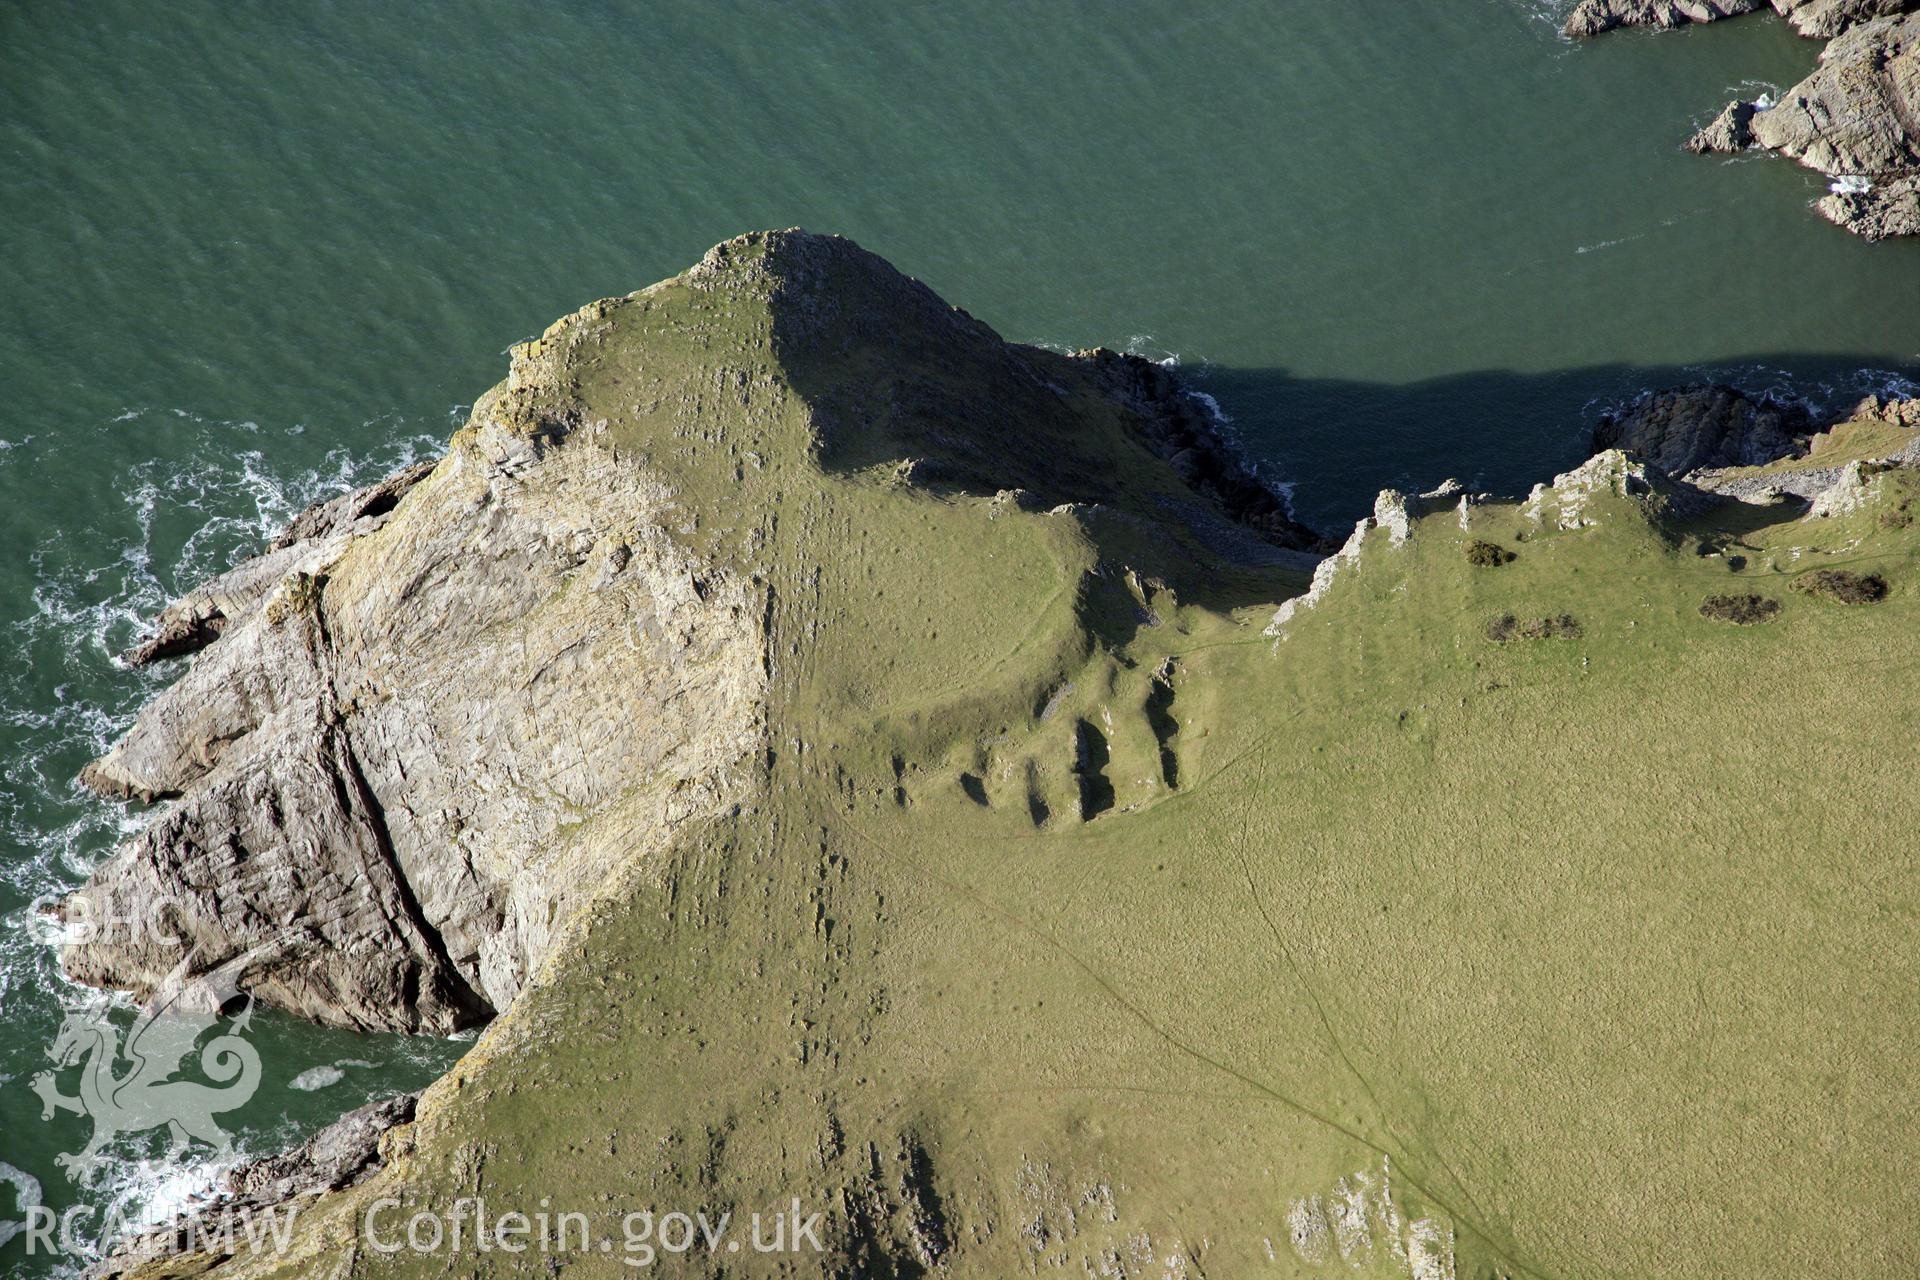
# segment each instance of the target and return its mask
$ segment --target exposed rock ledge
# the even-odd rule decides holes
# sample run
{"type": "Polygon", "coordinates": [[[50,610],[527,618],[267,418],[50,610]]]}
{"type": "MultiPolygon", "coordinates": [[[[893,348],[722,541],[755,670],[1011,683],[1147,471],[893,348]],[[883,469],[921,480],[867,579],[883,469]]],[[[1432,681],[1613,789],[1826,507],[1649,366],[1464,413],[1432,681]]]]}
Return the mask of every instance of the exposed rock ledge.
{"type": "Polygon", "coordinates": [[[1214,553],[1279,564],[1320,544],[1238,456],[1198,399],[1152,362],[1103,350],[1062,357],[1013,346],[847,241],[783,231],[726,243],[677,281],[586,307],[514,351],[508,380],[482,398],[444,457],[303,513],[268,550],[168,606],[133,662],[193,652],[192,663],[82,779],[99,792],[172,801],[68,902],[68,915],[104,923],[64,948],[63,964],[77,981],[146,994],[176,964],[180,937],[207,967],[252,954],[246,985],[261,999],[309,1018],[354,1029],[444,1033],[483,1021],[516,997],[586,899],[686,824],[740,803],[762,748],[771,654],[763,628],[771,590],[751,568],[772,530],[754,529],[743,552],[720,533],[738,517],[739,485],[771,464],[764,449],[707,440],[703,407],[716,395],[748,419],[762,395],[811,404],[796,386],[714,385],[692,360],[681,385],[653,365],[613,376],[641,387],[656,436],[628,441],[582,411],[577,369],[629,356],[605,341],[615,324],[642,323],[663,288],[712,296],[725,341],[772,330],[780,350],[804,352],[820,325],[852,306],[880,340],[922,342],[945,364],[969,363],[999,402],[957,398],[941,381],[892,375],[862,389],[876,404],[814,405],[813,445],[846,467],[881,467],[908,483],[1018,492],[1040,507],[1095,503],[1146,526],[1173,516],[1214,553]],[[1140,455],[1138,484],[1116,473],[1107,419],[1140,455]],[[915,438],[880,438],[869,425],[880,412],[931,426],[915,438]],[[710,447],[729,456],[677,472],[672,464],[710,447]],[[717,473],[734,477],[734,489],[691,497],[717,473]]]}
{"type": "MultiPolygon", "coordinates": [[[[1773,0],[1803,34],[1832,38],[1816,70],[1774,103],[1736,100],[1685,144],[1697,153],[1732,153],[1756,148],[1781,153],[1832,179],[1830,193],[1815,205],[1829,221],[1869,240],[1920,233],[1920,11],[1920,0],[1773,0]]],[[[1761,9],[1757,0],[1586,0],[1567,21],[1570,34],[1591,35],[1621,25],[1671,26],[1761,9]]]]}
{"type": "Polygon", "coordinates": [[[363,1182],[387,1163],[388,1133],[409,1124],[414,1118],[418,1094],[404,1094],[371,1102],[343,1116],[292,1151],[243,1164],[226,1175],[215,1196],[164,1225],[119,1243],[110,1256],[87,1271],[87,1280],[115,1280],[136,1274],[150,1264],[196,1250],[204,1237],[206,1214],[223,1213],[236,1222],[267,1221],[266,1215],[363,1182]]]}

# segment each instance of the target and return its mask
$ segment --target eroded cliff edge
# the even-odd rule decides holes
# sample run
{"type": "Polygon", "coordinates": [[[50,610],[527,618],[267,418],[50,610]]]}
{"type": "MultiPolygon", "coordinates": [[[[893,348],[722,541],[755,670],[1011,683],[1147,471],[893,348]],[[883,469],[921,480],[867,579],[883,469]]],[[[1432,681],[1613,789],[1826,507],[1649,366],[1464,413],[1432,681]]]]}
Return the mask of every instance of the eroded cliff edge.
{"type": "MultiPolygon", "coordinates": [[[[559,918],[499,1017],[368,1163],[355,1140],[350,1184],[313,1196],[286,1253],[143,1260],[139,1276],[624,1275],[622,1219],[631,1212],[823,1212],[824,1253],[770,1260],[693,1252],[661,1267],[702,1275],[1377,1274],[1419,1277],[1814,1273],[1837,1257],[1858,1275],[1898,1275],[1920,1189],[1898,1180],[1867,1201],[1853,1190],[1901,1160],[1916,1105],[1899,1072],[1916,973],[1901,931],[1914,906],[1908,761],[1892,750],[1914,705],[1898,653],[1918,620],[1910,413],[1859,415],[1804,458],[1759,462],[1804,424],[1709,392],[1685,425],[1654,401],[1612,441],[1693,465],[1751,471],[1753,501],[1721,507],[1614,448],[1517,502],[1443,486],[1417,498],[1388,493],[1307,586],[1313,541],[1218,448],[1205,410],[1145,361],[1020,349],[845,242],[778,232],[724,244],[685,276],[572,315],[527,349],[439,467],[404,494],[350,500],[302,529],[355,528],[338,561],[288,566],[251,614],[236,581],[184,631],[218,634],[182,680],[236,667],[221,647],[307,617],[326,672],[334,651],[364,613],[424,611],[460,573],[547,581],[546,596],[368,670],[383,681],[326,725],[372,780],[356,719],[387,688],[437,692],[393,669],[489,655],[475,700],[508,705],[564,641],[625,722],[592,742],[616,752],[677,723],[728,772],[678,818],[655,823],[670,766],[561,825],[564,861],[521,850],[518,876],[577,869],[559,918]],[[585,1213],[611,1252],[381,1252],[366,1222],[474,1201],[585,1213]],[[645,673],[595,643],[645,644],[656,591],[669,601],[745,602],[712,626],[747,629],[747,712],[733,719],[684,643],[650,650],[645,673]],[[489,510],[560,512],[563,532],[639,511],[603,560],[596,547],[492,560],[489,510]],[[637,583],[618,612],[588,613],[658,538],[686,585],[637,583]],[[388,549],[457,532],[459,553],[425,567],[388,549]],[[1810,505],[1787,473],[1816,463],[1844,473],[1810,505]],[[421,502],[457,479],[464,501],[421,502]]],[[[489,748],[487,797],[544,771],[554,741],[520,720],[489,748]]],[[[282,991],[336,990],[320,946],[271,958],[282,991]]],[[[187,781],[168,822],[249,756],[253,729],[187,781]]],[[[208,916],[205,946],[255,944],[238,912],[208,916]]],[[[96,889],[165,852],[142,837],[96,889]]],[[[323,733],[296,740],[316,775],[334,758],[323,733]]],[[[204,816],[185,854],[230,840],[204,816]]],[[[126,768],[119,786],[171,789],[126,768]]]]}

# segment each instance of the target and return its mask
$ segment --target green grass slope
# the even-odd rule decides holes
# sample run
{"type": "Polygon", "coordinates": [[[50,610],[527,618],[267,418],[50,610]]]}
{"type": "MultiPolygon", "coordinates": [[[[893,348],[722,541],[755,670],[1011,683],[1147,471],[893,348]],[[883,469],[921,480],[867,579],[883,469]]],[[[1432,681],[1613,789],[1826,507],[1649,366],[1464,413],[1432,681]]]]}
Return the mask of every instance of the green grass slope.
{"type": "Polygon", "coordinates": [[[1615,454],[1522,501],[1435,508],[1359,531],[1308,604],[1270,628],[1277,604],[1307,587],[1299,564],[1238,562],[1172,517],[1198,500],[1140,438],[1108,364],[1012,347],[845,244],[777,235],[733,242],[683,278],[583,310],[517,356],[515,378],[475,410],[607,424],[590,446],[640,454],[677,498],[675,534],[764,588],[773,697],[757,798],[623,874],[579,920],[564,950],[393,1138],[385,1172],[307,1213],[289,1256],[222,1264],[218,1276],[634,1275],[621,1252],[378,1254],[359,1242],[359,1218],[385,1195],[414,1207],[581,1210],[615,1243],[626,1212],[825,1210],[827,1253],[658,1255],[654,1272],[708,1275],[1667,1277],[1912,1275],[1919,1266],[1914,1136],[1916,627],[1920,622],[1908,472],[1878,473],[1856,509],[1820,520],[1787,505],[1688,518],[1615,454]],[[1884,600],[1846,605],[1793,584],[1820,567],[1883,576],[1884,600]],[[1755,595],[1780,607],[1752,626],[1703,615],[1704,601],[1755,595]]]}

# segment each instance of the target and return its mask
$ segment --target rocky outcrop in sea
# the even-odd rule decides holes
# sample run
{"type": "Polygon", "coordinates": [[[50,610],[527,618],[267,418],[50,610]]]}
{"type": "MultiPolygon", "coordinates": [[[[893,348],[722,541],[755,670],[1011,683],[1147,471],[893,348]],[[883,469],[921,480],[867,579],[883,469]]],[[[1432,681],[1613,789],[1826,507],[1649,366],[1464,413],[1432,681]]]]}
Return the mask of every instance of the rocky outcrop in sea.
{"type": "MultiPolygon", "coordinates": [[[[1814,206],[1828,220],[1868,240],[1920,234],[1920,5],[1914,0],[1774,0],[1774,5],[1805,35],[1832,38],[1814,72],[1778,98],[1733,102],[1685,144],[1696,153],[1732,153],[1756,148],[1787,156],[1831,179],[1829,193],[1814,206]]],[[[1753,0],[1586,0],[1567,21],[1570,35],[1593,35],[1624,24],[1666,27],[1750,12],[1764,7],[1753,0]]]]}
{"type": "Polygon", "coordinates": [[[1816,71],[1773,103],[1735,102],[1687,144],[1697,152],[1734,152],[1757,148],[1782,154],[1833,179],[1829,194],[1815,205],[1827,219],[1869,240],[1920,233],[1920,13],[1853,26],[1828,46],[1816,71]]]}
{"type": "Polygon", "coordinates": [[[414,1119],[418,1094],[401,1094],[368,1103],[341,1117],[292,1150],[245,1163],[223,1175],[214,1194],[170,1222],[118,1243],[108,1257],[87,1270],[87,1280],[128,1280],[154,1264],[195,1251],[217,1214],[237,1223],[253,1223],[262,1232],[275,1215],[288,1214],[317,1196],[359,1185],[387,1163],[383,1140],[390,1131],[401,1130],[414,1119]]]}

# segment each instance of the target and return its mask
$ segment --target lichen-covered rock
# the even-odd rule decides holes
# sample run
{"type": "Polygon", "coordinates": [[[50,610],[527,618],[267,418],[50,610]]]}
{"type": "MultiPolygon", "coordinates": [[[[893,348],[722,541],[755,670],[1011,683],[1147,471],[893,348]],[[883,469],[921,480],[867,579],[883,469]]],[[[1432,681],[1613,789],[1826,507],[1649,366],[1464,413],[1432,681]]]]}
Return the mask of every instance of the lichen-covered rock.
{"type": "Polygon", "coordinates": [[[1368,535],[1378,525],[1373,517],[1365,517],[1358,521],[1344,543],[1316,567],[1307,591],[1280,604],[1263,632],[1265,636],[1279,638],[1284,636],[1287,626],[1302,612],[1311,609],[1323,599],[1343,567],[1349,566],[1358,560],[1368,535]]]}
{"type": "Polygon", "coordinates": [[[1901,175],[1876,183],[1872,181],[1836,184],[1836,189],[1815,204],[1818,211],[1835,224],[1871,242],[1891,237],[1920,235],[1920,171],[1901,175]]]}
{"type": "Polygon", "coordinates": [[[1908,12],[1920,7],[1920,0],[1772,0],[1773,5],[1801,35],[1816,38],[1830,38],[1840,34],[1852,26],[1879,18],[1908,12]]]}
{"type": "Polygon", "coordinates": [[[1863,398],[1854,408],[1850,416],[1855,419],[1872,419],[1903,428],[1920,431],[1920,397],[1902,398],[1881,395],[1876,393],[1863,398]]]}
{"type": "Polygon", "coordinates": [[[1535,522],[1565,531],[1591,527],[1605,520],[1605,509],[1618,501],[1643,517],[1657,518],[1675,509],[1676,494],[1664,476],[1650,470],[1647,464],[1617,448],[1605,448],[1573,470],[1557,475],[1550,484],[1536,484],[1521,508],[1522,515],[1535,522]]]}
{"type": "Polygon", "coordinates": [[[1779,152],[1827,175],[1879,178],[1920,166],[1920,139],[1912,131],[1920,109],[1920,13],[1903,18],[1885,18],[1851,28],[1827,46],[1815,71],[1781,96],[1776,104],[1752,117],[1752,129],[1757,145],[1779,152]]]}
{"type": "Polygon", "coordinates": [[[1388,531],[1392,543],[1396,545],[1406,542],[1412,534],[1412,518],[1405,495],[1396,490],[1386,489],[1377,495],[1373,516],[1375,525],[1388,531]]]}
{"type": "Polygon", "coordinates": [[[1749,118],[1752,145],[1786,155],[1834,180],[1829,194],[1815,204],[1820,213],[1834,223],[1869,240],[1920,233],[1920,12],[1851,25],[1828,45],[1816,70],[1765,110],[1756,110],[1749,118]]]}
{"type": "Polygon", "coordinates": [[[1810,519],[1830,518],[1849,514],[1864,507],[1871,498],[1870,479],[1873,472],[1860,461],[1851,461],[1842,468],[1836,480],[1816,496],[1808,513],[1810,519]]]}
{"type": "Polygon", "coordinates": [[[1342,569],[1357,563],[1369,533],[1378,528],[1387,532],[1390,546],[1400,547],[1412,537],[1417,520],[1433,511],[1457,505],[1462,530],[1467,528],[1469,497],[1460,481],[1449,479],[1427,492],[1411,497],[1390,488],[1378,492],[1372,515],[1358,521],[1344,543],[1317,564],[1307,592],[1281,603],[1262,634],[1270,637],[1283,638],[1288,624],[1300,613],[1311,609],[1322,600],[1342,569]]]}

